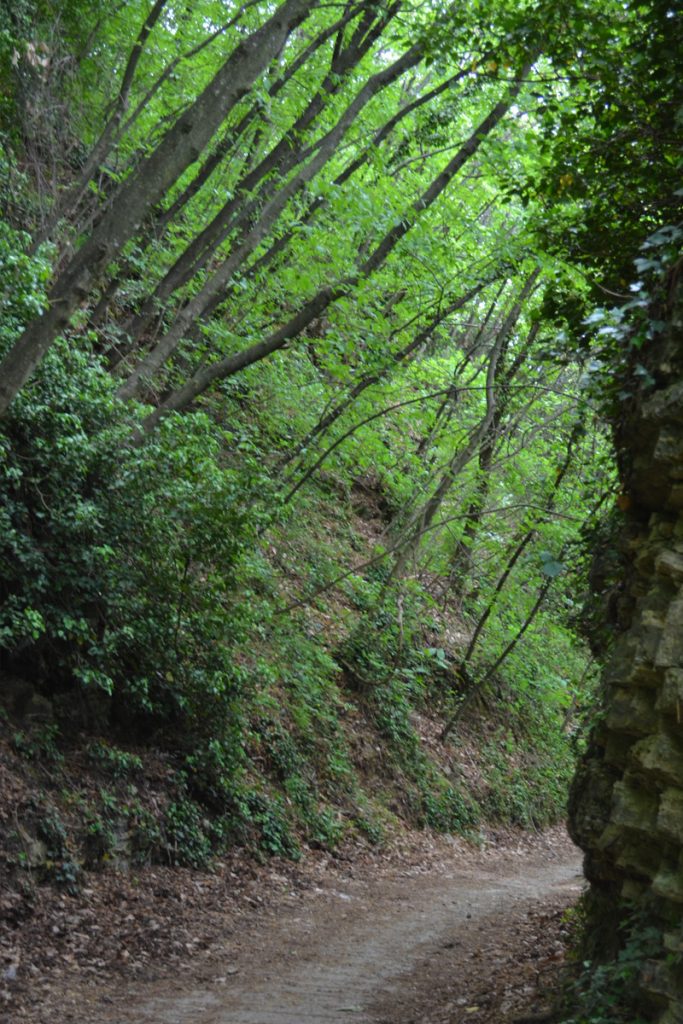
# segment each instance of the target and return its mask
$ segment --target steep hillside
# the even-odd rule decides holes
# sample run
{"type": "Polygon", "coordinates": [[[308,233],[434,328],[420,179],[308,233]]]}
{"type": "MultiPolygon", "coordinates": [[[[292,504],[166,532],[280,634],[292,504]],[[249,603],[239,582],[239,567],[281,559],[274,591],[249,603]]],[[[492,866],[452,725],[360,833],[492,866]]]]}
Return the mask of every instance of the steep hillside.
{"type": "MultiPolygon", "coordinates": [[[[498,0],[487,8],[445,0],[356,0],[338,5],[307,0],[129,0],[0,0],[0,690],[5,938],[12,945],[33,908],[145,873],[209,870],[227,858],[298,858],[386,848],[414,829],[476,838],[490,823],[534,827],[558,818],[602,663],[628,618],[629,555],[614,543],[645,510],[660,512],[666,488],[658,479],[648,505],[625,489],[624,458],[641,441],[624,430],[633,404],[674,379],[664,344],[670,309],[652,318],[652,297],[681,267],[679,24],[660,0],[498,0]]],[[[637,731],[650,712],[649,698],[635,708],[637,731]]]]}
{"type": "MultiPolygon", "coordinates": [[[[409,611],[386,605],[382,621],[362,615],[372,583],[357,574],[294,612],[284,610],[302,598],[306,585],[317,587],[328,565],[334,571],[346,560],[368,561],[381,537],[380,497],[365,477],[344,497],[319,495],[309,503],[305,525],[263,542],[263,552],[246,577],[253,595],[248,612],[239,604],[243,632],[230,651],[244,684],[237,709],[235,694],[215,694],[212,713],[201,713],[179,700],[120,711],[115,700],[98,690],[74,690],[48,670],[44,679],[3,676],[5,738],[7,868],[74,887],[83,884],[82,870],[150,863],[197,865],[236,843],[294,858],[310,846],[334,849],[359,836],[378,844],[401,827],[426,827],[476,836],[479,825],[496,821],[542,826],[563,813],[564,789],[572,764],[571,696],[537,697],[515,693],[515,680],[500,677],[471,704],[459,728],[444,742],[438,737],[459,699],[458,667],[471,633],[449,604],[437,604],[427,588],[415,583],[409,611]]],[[[183,666],[167,668],[169,691],[183,666]]],[[[569,636],[566,650],[581,671],[582,650],[572,654],[569,636]]]]}

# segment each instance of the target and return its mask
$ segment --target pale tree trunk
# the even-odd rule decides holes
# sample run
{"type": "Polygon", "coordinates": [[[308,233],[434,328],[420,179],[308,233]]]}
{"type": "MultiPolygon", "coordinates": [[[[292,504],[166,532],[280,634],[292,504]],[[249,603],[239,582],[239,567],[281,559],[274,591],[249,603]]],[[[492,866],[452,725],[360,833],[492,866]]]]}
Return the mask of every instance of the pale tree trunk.
{"type": "Polygon", "coordinates": [[[315,4],[313,0],[286,0],[260,29],[239,44],[210,83],[167,133],[157,147],[115,195],[103,217],[52,287],[47,311],[30,324],[0,364],[0,415],[4,414],[14,397],[29,378],[60,332],[64,330],[79,303],[84,302],[109,262],[116,257],[150,210],[191,163],[197,159],[229,112],[248,91],[260,73],[268,66],[293,28],[302,22],[315,4]]]}
{"type": "Polygon", "coordinates": [[[399,8],[395,3],[381,19],[376,19],[373,11],[367,11],[347,45],[335,51],[330,71],[304,111],[265,157],[235,185],[232,196],[205,227],[198,233],[144,302],[142,309],[123,329],[134,342],[142,333],[161,305],[198,273],[231,232],[251,222],[257,212],[277,193],[280,181],[285,180],[288,173],[309,155],[305,148],[308,132],[325,109],[329,99],[341,90],[349,75],[373,46],[381,32],[399,8]]]}
{"type": "Polygon", "coordinates": [[[381,267],[399,242],[407,235],[414,221],[435,202],[457,173],[478,150],[486,136],[491,133],[513,104],[522,87],[531,65],[527,65],[504,99],[499,102],[484,119],[459,151],[419,198],[412,205],[406,216],[391,228],[356,273],[336,286],[322,289],[289,321],[260,342],[214,363],[200,368],[185,384],[170,394],[143,423],[145,433],[153,429],[164,415],[171,411],[184,410],[201,394],[217,381],[227,378],[279,350],[296,337],[332,303],[345,295],[362,280],[369,277],[381,267]]]}
{"type": "Polygon", "coordinates": [[[119,397],[126,399],[134,396],[146,379],[150,378],[172,355],[190,328],[212,308],[217,298],[223,299],[231,280],[249,257],[267,237],[292,198],[312,180],[333,156],[346,131],[354,122],[360,111],[378,92],[421,60],[421,47],[416,46],[383,71],[372,77],[321,142],[311,160],[281,188],[266,205],[255,225],[243,233],[228,256],[200,290],[178,314],[174,322],[166,333],[136,367],[119,389],[119,397]]]}
{"type": "MultiPolygon", "coordinates": [[[[224,159],[230,149],[259,117],[260,107],[255,102],[244,115],[238,124],[225,135],[208,156],[193,179],[167,209],[160,213],[155,223],[155,232],[160,233],[199,192],[224,159]]],[[[360,10],[359,6],[348,8],[337,22],[320,32],[274,83],[268,88],[268,95],[271,101],[277,96],[291,79],[332,36],[341,31],[344,27],[360,10]]]]}
{"type": "MultiPolygon", "coordinates": [[[[258,119],[262,109],[255,101],[236,125],[227,129],[205,158],[193,179],[165,209],[156,208],[149,220],[149,228],[141,240],[140,253],[146,252],[150,245],[162,238],[168,226],[197,195],[228,155],[244,138],[246,132],[258,119]]],[[[360,8],[349,7],[339,20],[319,33],[268,89],[268,96],[272,100],[322,45],[342,29],[359,12],[360,8]]],[[[113,299],[124,281],[137,275],[132,262],[127,259],[119,268],[115,277],[110,280],[101,295],[89,321],[90,326],[97,326],[103,319],[113,299]]],[[[120,353],[112,362],[117,363],[121,357],[120,353]]]]}
{"type": "MultiPolygon", "coordinates": [[[[219,279],[215,279],[211,286],[212,297],[208,297],[200,314],[198,305],[193,306],[192,315],[188,317],[188,311],[185,307],[176,315],[182,323],[173,323],[169,329],[171,336],[155,344],[155,348],[161,344],[167,351],[162,357],[160,350],[155,352],[144,371],[149,378],[176,348],[181,339],[196,340],[201,332],[201,324],[209,319],[218,307],[229,299],[234,289],[232,284],[215,287],[219,279]]],[[[446,91],[454,88],[468,73],[467,69],[459,72],[437,87],[404,106],[377,130],[370,143],[346,168],[335,177],[333,185],[341,187],[360,169],[365,165],[377,146],[385,142],[404,118],[446,91]]],[[[266,253],[251,265],[244,265],[252,248],[241,250],[244,255],[233,265],[239,265],[240,278],[245,280],[253,277],[255,273],[284,252],[295,233],[293,229],[289,229],[277,238],[266,253]]],[[[138,337],[142,328],[149,324],[152,313],[170,292],[167,287],[171,283],[169,279],[165,284],[161,284],[154,298],[146,299],[139,316],[132,319],[126,329],[132,334],[134,340],[138,337]]],[[[120,280],[126,274],[119,274],[119,279],[111,283],[98,305],[91,322],[98,322],[119,286],[120,280]]],[[[324,196],[318,196],[310,202],[306,211],[300,218],[301,225],[308,224],[320,210],[328,204],[324,196]]],[[[361,94],[354,102],[357,116],[359,100],[370,95],[370,91],[381,84],[380,79],[384,79],[384,85],[388,84],[386,69],[368,81],[361,94]]],[[[232,229],[248,219],[246,213],[251,213],[258,208],[258,202],[264,203],[263,191],[257,201],[252,201],[231,224],[232,229]]],[[[137,392],[140,375],[138,366],[135,372],[135,383],[126,381],[122,386],[121,397],[129,397],[137,392]]],[[[176,201],[163,218],[164,225],[172,209],[179,209],[189,197],[189,193],[195,182],[186,191],[186,199],[176,201]]],[[[131,347],[130,343],[124,350],[119,350],[111,363],[112,367],[118,365],[131,347]]],[[[174,289],[189,279],[187,265],[183,272],[184,276],[177,275],[173,283],[174,289]]],[[[303,187],[310,176],[310,165],[303,177],[299,178],[295,190],[303,187]]],[[[307,151],[299,155],[300,161],[310,156],[314,149],[312,144],[307,151]]],[[[234,133],[242,132],[244,120],[249,119],[249,111],[234,133]]],[[[236,244],[243,245],[246,236],[244,232],[236,244]]],[[[315,145],[320,146],[325,145],[329,135],[315,145]]],[[[411,48],[414,55],[420,48],[418,44],[411,48]]],[[[211,156],[206,165],[213,160],[211,156]]],[[[274,185],[269,194],[273,194],[274,185]]],[[[234,259],[231,252],[229,259],[234,259]]]]}

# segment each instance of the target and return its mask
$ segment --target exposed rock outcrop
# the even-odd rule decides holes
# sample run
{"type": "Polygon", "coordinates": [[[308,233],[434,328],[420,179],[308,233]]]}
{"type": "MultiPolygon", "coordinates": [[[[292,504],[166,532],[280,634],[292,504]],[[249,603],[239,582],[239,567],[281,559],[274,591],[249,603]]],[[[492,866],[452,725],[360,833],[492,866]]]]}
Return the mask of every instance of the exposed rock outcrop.
{"type": "Polygon", "coordinates": [[[683,329],[682,322],[683,290],[678,283],[680,266],[670,276],[658,318],[664,317],[668,328],[637,354],[653,382],[628,404],[615,428],[623,491],[627,497],[621,541],[626,568],[625,594],[630,603],[630,615],[621,623],[604,676],[605,717],[594,727],[587,755],[574,782],[570,811],[572,835],[585,851],[585,870],[592,885],[597,929],[611,934],[613,949],[618,945],[617,928],[623,900],[639,908],[646,923],[662,932],[661,955],[643,966],[640,983],[646,1015],[660,1024],[680,1024],[683,1020],[683,971],[678,954],[683,953],[683,329]]]}

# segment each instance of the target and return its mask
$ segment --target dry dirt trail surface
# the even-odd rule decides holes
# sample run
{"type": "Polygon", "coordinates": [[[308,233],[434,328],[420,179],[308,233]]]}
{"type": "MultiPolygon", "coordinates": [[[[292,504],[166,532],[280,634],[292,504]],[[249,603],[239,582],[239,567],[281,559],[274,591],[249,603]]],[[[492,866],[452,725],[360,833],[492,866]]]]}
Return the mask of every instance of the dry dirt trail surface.
{"type": "Polygon", "coordinates": [[[359,1024],[496,1023],[516,1019],[515,1014],[542,1010],[543,984],[561,958],[561,913],[581,893],[580,854],[565,838],[556,834],[535,847],[526,844],[491,855],[463,857],[461,848],[425,871],[418,865],[398,867],[379,874],[362,870],[312,886],[304,899],[284,899],[243,927],[238,940],[225,949],[225,960],[211,965],[216,974],[177,982],[167,979],[95,999],[82,1009],[89,1024],[359,1024]]]}

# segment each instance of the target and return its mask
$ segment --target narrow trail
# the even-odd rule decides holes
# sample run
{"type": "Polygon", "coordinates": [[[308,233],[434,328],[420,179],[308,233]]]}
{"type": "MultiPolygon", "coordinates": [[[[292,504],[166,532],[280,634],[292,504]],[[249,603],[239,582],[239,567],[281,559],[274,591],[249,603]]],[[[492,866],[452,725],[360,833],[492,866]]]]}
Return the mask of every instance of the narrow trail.
{"type": "Polygon", "coordinates": [[[473,983],[493,992],[507,949],[516,955],[516,938],[531,910],[562,907],[574,901],[581,890],[579,853],[567,842],[550,852],[508,853],[493,862],[463,864],[461,858],[439,866],[438,871],[423,875],[418,868],[395,871],[391,877],[353,878],[314,888],[305,904],[280,905],[275,916],[253,923],[211,980],[173,992],[167,982],[133,992],[125,1005],[89,1017],[93,1024],[293,1024],[407,1024],[420,1021],[488,1021],[483,1005],[471,1004],[473,983]]]}

